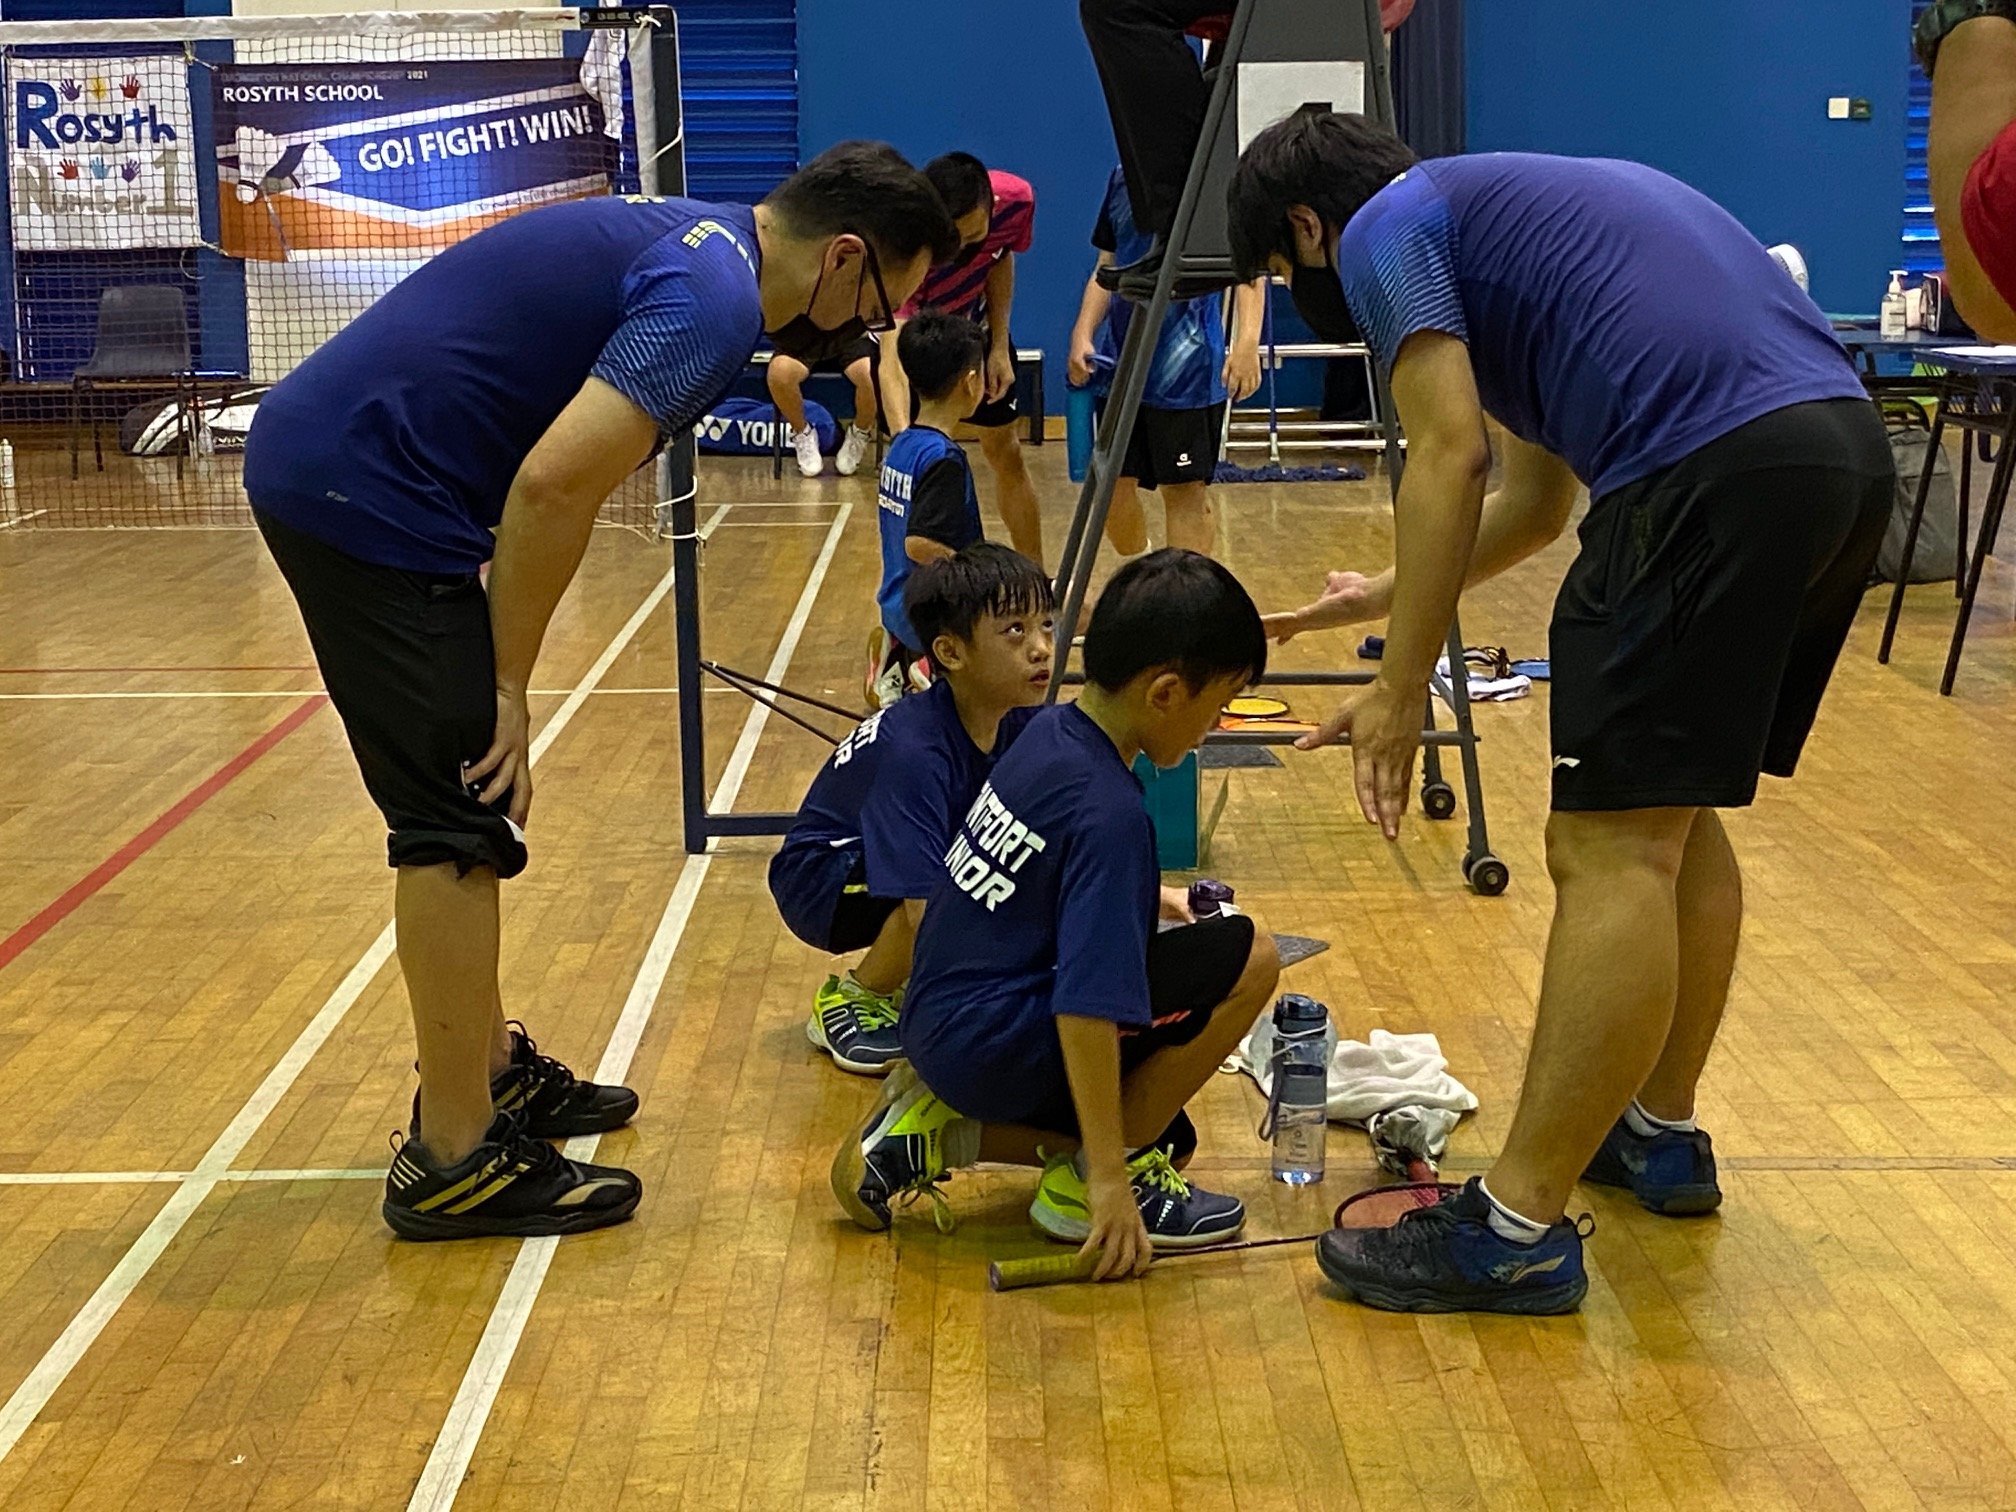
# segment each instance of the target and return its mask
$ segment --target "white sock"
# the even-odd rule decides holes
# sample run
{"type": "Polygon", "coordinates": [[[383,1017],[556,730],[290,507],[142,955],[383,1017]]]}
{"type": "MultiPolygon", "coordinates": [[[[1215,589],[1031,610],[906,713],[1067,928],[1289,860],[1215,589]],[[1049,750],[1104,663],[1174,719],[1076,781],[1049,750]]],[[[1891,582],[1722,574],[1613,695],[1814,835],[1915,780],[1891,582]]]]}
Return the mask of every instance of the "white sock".
{"type": "Polygon", "coordinates": [[[976,1165],[979,1160],[983,1125],[977,1120],[963,1116],[944,1126],[940,1133],[941,1148],[948,1169],[959,1169],[976,1165]]]}
{"type": "Polygon", "coordinates": [[[1676,1120],[1661,1119],[1647,1112],[1635,1098],[1625,1110],[1624,1120],[1629,1131],[1641,1138],[1649,1138],[1666,1131],[1694,1132],[1697,1126],[1692,1116],[1676,1120]]]}
{"type": "Polygon", "coordinates": [[[1492,1232],[1508,1242],[1524,1246],[1536,1245],[1546,1234],[1550,1225],[1534,1222],[1506,1207],[1493,1196],[1480,1178],[1480,1188],[1489,1205],[1487,1223],[1492,1232]]]}

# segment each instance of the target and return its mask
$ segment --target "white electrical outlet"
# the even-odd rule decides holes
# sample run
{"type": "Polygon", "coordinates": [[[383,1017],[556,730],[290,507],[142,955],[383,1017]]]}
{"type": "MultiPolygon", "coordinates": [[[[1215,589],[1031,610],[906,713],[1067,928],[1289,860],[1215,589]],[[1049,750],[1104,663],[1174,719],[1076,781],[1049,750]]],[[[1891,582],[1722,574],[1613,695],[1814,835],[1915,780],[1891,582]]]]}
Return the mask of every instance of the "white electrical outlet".
{"type": "Polygon", "coordinates": [[[1827,104],[1827,114],[1829,120],[1850,120],[1851,101],[1850,97],[1829,97],[1827,104]]]}

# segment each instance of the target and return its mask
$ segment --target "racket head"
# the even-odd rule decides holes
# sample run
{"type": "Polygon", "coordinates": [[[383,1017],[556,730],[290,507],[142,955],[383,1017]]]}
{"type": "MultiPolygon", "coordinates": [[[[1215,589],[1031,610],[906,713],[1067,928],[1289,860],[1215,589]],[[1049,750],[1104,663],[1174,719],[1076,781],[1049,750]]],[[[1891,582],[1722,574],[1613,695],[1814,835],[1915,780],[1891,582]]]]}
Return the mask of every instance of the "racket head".
{"type": "Polygon", "coordinates": [[[990,1288],[996,1292],[1058,1284],[1066,1284],[1089,1279],[1097,1263],[1098,1256],[1083,1256],[1076,1249],[1062,1253],[1019,1259],[1006,1259],[990,1262],[988,1273],[990,1288]]]}
{"type": "Polygon", "coordinates": [[[1337,1228],[1362,1229],[1392,1227],[1406,1213],[1435,1205],[1461,1191],[1460,1185],[1435,1181],[1424,1181],[1384,1185],[1366,1189],[1345,1199],[1336,1210],[1332,1222],[1337,1228]]]}
{"type": "Polygon", "coordinates": [[[1283,700],[1275,697],[1258,695],[1242,695],[1232,699],[1223,707],[1222,714],[1237,719],[1279,719],[1289,714],[1289,705],[1283,700]]]}

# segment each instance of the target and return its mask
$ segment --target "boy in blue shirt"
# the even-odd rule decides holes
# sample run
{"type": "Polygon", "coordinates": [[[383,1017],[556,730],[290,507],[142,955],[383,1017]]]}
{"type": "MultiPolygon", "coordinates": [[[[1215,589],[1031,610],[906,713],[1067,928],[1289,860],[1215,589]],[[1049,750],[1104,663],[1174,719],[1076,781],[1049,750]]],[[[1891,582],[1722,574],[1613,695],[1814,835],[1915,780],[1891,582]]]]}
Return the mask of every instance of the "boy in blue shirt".
{"type": "Polygon", "coordinates": [[[904,324],[897,338],[898,353],[920,402],[918,419],[889,444],[878,482],[878,517],[883,577],[877,595],[881,623],[871,645],[870,697],[882,708],[929,680],[928,644],[905,615],[904,588],[915,566],[946,558],[984,537],[972,473],[964,452],[950,434],[984,395],[986,346],[982,330],[970,320],[927,309],[904,324]]]}
{"type": "MultiPolygon", "coordinates": [[[[1267,295],[1266,280],[1256,280],[1235,290],[1232,338],[1228,347],[1220,294],[1173,302],[1158,339],[1140,409],[1107,516],[1106,537],[1121,555],[1134,556],[1146,551],[1149,537],[1138,491],[1159,492],[1165,511],[1167,545],[1210,553],[1216,540],[1208,490],[1221,454],[1226,405],[1249,398],[1261,381],[1259,342],[1267,295]]],[[[1099,283],[1100,271],[1147,257],[1152,239],[1134,224],[1123,168],[1111,174],[1091,240],[1098,254],[1097,269],[1087,283],[1071,339],[1067,373],[1074,386],[1097,385],[1102,407],[1135,309],[1132,301],[1117,298],[1099,283]]]]}
{"type": "Polygon", "coordinates": [[[1004,545],[982,541],[917,569],[907,584],[905,614],[939,671],[927,690],[873,715],[844,740],[815,778],[769,873],[771,890],[787,926],[806,943],[835,955],[867,950],[853,971],[829,977],[816,995],[806,1036],[844,1071],[883,1075],[902,1054],[896,1030],[901,990],[910,973],[915,930],[941,871],[946,844],[998,758],[1046,696],[1051,674],[1052,586],[1037,565],[1004,545]]]}
{"type": "Polygon", "coordinates": [[[835,1195],[863,1228],[887,1229],[893,1197],[924,1192],[949,1216],[936,1185],[948,1172],[983,1160],[1044,1167],[1031,1218],[1049,1236],[1083,1244],[1102,1280],[1141,1273],[1155,1250],[1224,1242],[1244,1225],[1243,1203],[1189,1185],[1160,1139],[1249,1029],[1271,994],[1280,967],[1271,937],[1246,916],[1216,918],[1157,933],[1161,904],[1152,824],[1130,765],[1137,754],[1171,767],[1204,739],[1225,702],[1264,670],[1267,649],[1256,610],[1225,567],[1199,554],[1167,548],[1125,564],[1104,589],[1085,636],[1086,688],[1077,703],[1044,710],[1002,758],[953,837],[919,936],[900,1034],[912,1071],[898,1071],[864,1130],[846,1137],[831,1168],[835,1195]]]}

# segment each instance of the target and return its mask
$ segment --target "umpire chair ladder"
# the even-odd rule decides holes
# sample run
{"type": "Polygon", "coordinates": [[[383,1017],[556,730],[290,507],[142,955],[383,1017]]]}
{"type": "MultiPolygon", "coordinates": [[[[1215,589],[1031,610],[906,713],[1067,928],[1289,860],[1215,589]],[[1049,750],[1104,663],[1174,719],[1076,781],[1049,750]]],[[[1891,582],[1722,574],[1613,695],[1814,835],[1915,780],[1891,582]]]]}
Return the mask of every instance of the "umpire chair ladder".
{"type": "MultiPolygon", "coordinates": [[[[1241,123],[1259,129],[1306,103],[1363,114],[1391,130],[1395,124],[1388,58],[1377,0],[1240,0],[1226,36],[1210,60],[1215,72],[1205,119],[1151,296],[1129,325],[1087,472],[1065,541],[1056,580],[1058,644],[1068,651],[1075,637],[1114,492],[1139,413],[1155,348],[1179,283],[1234,281],[1226,197],[1242,145],[1241,123]]],[[[1490,850],[1460,622],[1453,619],[1448,644],[1450,676],[1434,676],[1425,699],[1421,799],[1424,813],[1435,820],[1453,816],[1456,796],[1442,776],[1441,749],[1454,746],[1458,754],[1468,817],[1464,878],[1481,895],[1500,895],[1509,883],[1509,870],[1490,850]],[[1438,729],[1437,693],[1451,705],[1453,729],[1438,729]]],[[[1373,368],[1388,474],[1396,502],[1405,454],[1386,376],[1374,362],[1373,368]]],[[[1273,687],[1330,687],[1368,684],[1374,673],[1341,672],[1267,673],[1259,681],[1273,687]]],[[[1213,731],[1206,744],[1291,744],[1296,737],[1286,732],[1213,731]]]]}

